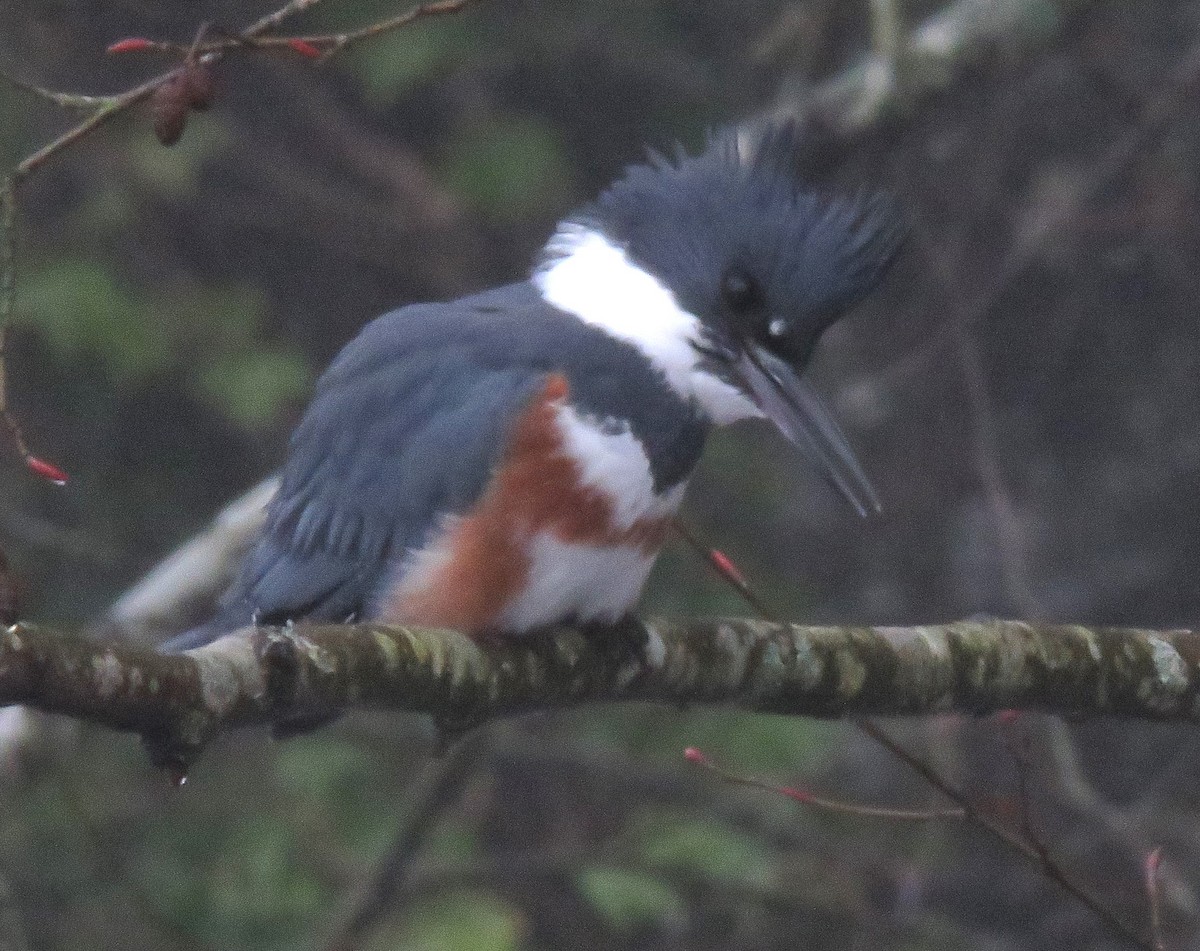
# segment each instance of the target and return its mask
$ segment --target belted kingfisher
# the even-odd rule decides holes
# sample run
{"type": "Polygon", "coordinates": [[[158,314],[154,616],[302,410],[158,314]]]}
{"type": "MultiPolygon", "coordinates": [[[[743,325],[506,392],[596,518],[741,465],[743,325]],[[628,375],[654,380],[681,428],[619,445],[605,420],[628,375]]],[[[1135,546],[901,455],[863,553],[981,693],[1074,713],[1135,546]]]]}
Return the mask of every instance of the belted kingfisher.
{"type": "Polygon", "coordinates": [[[904,230],[886,199],[824,197],[796,177],[797,130],[787,123],[751,135],[729,131],[714,135],[699,156],[649,154],[584,209],[561,221],[527,280],[450,302],[410,305],[378,317],[347,345],[318,382],[315,396],[294,434],[265,528],[214,619],[176,638],[168,648],[188,649],[249,624],[366,619],[457,629],[476,637],[512,637],[559,622],[602,623],[617,620],[633,609],[712,427],[765,416],[814,461],[861,515],[878,508],[877,498],[836,423],[801,375],[821,334],[877,284],[902,243],[904,230]]]}

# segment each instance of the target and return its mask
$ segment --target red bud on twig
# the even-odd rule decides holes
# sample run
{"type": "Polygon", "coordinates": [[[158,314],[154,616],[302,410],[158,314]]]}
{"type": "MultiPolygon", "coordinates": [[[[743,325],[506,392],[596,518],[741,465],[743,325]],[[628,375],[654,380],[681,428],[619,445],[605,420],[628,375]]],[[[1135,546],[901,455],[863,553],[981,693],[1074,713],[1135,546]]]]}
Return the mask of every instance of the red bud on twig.
{"type": "Polygon", "coordinates": [[[145,38],[133,37],[123,39],[113,43],[107,47],[106,52],[111,55],[121,54],[125,53],[146,51],[155,47],[155,43],[145,38]]]}
{"type": "Polygon", "coordinates": [[[287,45],[294,51],[300,55],[312,59],[318,59],[323,55],[320,49],[305,40],[297,38],[292,38],[287,40],[287,45]]]}
{"type": "Polygon", "coordinates": [[[701,765],[710,765],[708,757],[699,749],[695,747],[687,747],[684,752],[684,756],[687,761],[701,765]]]}
{"type": "Polygon", "coordinates": [[[748,582],[745,576],[731,559],[724,553],[717,549],[712,549],[709,553],[710,561],[716,570],[740,588],[748,587],[748,582]]]}
{"type": "Polygon", "coordinates": [[[913,810],[855,804],[819,796],[806,790],[788,786],[780,786],[755,778],[734,773],[721,767],[697,747],[687,747],[684,752],[684,759],[714,772],[722,779],[730,784],[762,790],[786,797],[799,804],[809,805],[829,811],[862,817],[907,821],[923,821],[945,819],[961,819],[966,816],[962,808],[913,810]]]}
{"type": "Polygon", "coordinates": [[[66,485],[69,477],[64,471],[51,463],[33,456],[26,456],[25,462],[28,469],[37,475],[59,486],[66,485]]]}

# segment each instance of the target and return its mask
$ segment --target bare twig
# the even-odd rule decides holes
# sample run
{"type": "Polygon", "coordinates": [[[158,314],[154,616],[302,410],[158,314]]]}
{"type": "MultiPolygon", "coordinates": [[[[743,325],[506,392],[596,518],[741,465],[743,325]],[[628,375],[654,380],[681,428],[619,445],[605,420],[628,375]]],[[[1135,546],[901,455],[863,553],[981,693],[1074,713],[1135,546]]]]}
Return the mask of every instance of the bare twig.
{"type": "Polygon", "coordinates": [[[719,766],[704,753],[695,747],[689,747],[685,752],[685,757],[688,761],[709,769],[728,783],[775,793],[803,805],[810,805],[826,811],[865,818],[876,818],[905,821],[924,821],[965,818],[965,813],[961,808],[922,810],[912,810],[856,804],[816,795],[809,791],[789,786],[781,786],[759,779],[733,773],[719,766]]]}
{"type": "Polygon", "coordinates": [[[970,308],[963,299],[949,263],[940,249],[934,247],[928,237],[917,228],[917,243],[944,301],[949,320],[954,328],[974,437],[975,467],[994,525],[1005,590],[1012,605],[1023,617],[1034,619],[1042,615],[1040,603],[1033,591],[1025,556],[1025,545],[1021,525],[999,466],[999,440],[991,398],[987,390],[983,361],[973,331],[973,318],[970,308]]]}
{"type": "Polygon", "coordinates": [[[49,161],[118,116],[147,100],[172,83],[177,83],[184,70],[198,65],[210,69],[232,52],[290,49],[308,56],[313,49],[323,61],[352,45],[404,27],[422,18],[458,12],[474,0],[434,0],[351,32],[305,37],[285,37],[268,35],[288,19],[318,4],[322,0],[293,0],[249,25],[240,32],[226,37],[205,41],[203,28],[193,43],[185,45],[147,40],[113,45],[112,49],[160,50],[181,56],[185,62],[117,95],[91,96],[60,92],[7,76],[3,79],[64,109],[91,111],[83,120],[26,157],[6,173],[0,190],[0,417],[19,455],[32,470],[56,482],[66,481],[62,471],[32,455],[23,432],[9,405],[6,361],[16,297],[16,211],[18,190],[23,181],[49,161]]]}
{"type": "Polygon", "coordinates": [[[1111,931],[1133,946],[1149,951],[1157,951],[1149,940],[1140,935],[1111,910],[1103,900],[1093,895],[1069,877],[1053,862],[1048,863],[1038,847],[991,817],[980,812],[968,796],[943,778],[934,768],[902,747],[885,732],[869,721],[860,721],[860,727],[867,735],[902,759],[932,785],[963,810],[965,817],[981,828],[991,837],[1013,851],[1037,864],[1051,881],[1080,902],[1111,931]]]}
{"type": "Polygon", "coordinates": [[[1145,886],[1150,910],[1151,928],[1151,941],[1154,951],[1167,951],[1162,928],[1161,915],[1161,894],[1160,871],[1162,852],[1162,847],[1156,847],[1147,856],[1144,864],[1145,886]]]}
{"type": "Polygon", "coordinates": [[[1040,861],[1043,871],[1052,881],[1063,881],[1068,880],[1067,872],[1054,858],[1047,845],[1034,826],[1031,797],[1029,787],[1030,764],[1028,747],[1029,739],[1028,734],[1022,734],[1019,738],[1008,734],[1006,740],[1010,753],[1013,758],[1018,789],[1018,803],[1021,832],[1025,841],[1029,845],[1040,861]]]}
{"type": "Polygon", "coordinates": [[[413,864],[440,818],[456,804],[463,789],[477,769],[486,741],[486,733],[476,732],[462,738],[445,754],[429,762],[406,818],[379,862],[362,887],[351,899],[349,906],[330,936],[316,945],[325,951],[351,951],[361,945],[377,921],[408,888],[413,864]]]}
{"type": "MultiPolygon", "coordinates": [[[[1045,35],[1046,3],[1035,0],[953,0],[923,21],[906,29],[901,13],[903,4],[895,0],[870,0],[872,44],[867,55],[808,93],[806,85],[793,80],[783,83],[774,112],[816,115],[828,129],[849,138],[896,112],[897,107],[950,86],[964,69],[998,42],[1031,44],[1045,35]],[[897,81],[896,65],[903,65],[903,82],[897,81]],[[794,92],[799,87],[807,90],[798,102],[794,92]]],[[[1080,0],[1056,0],[1050,6],[1064,8],[1080,5],[1080,0]]]]}
{"type": "MultiPolygon", "coordinates": [[[[946,779],[930,764],[920,759],[871,720],[860,719],[855,722],[859,730],[923,778],[931,785],[954,802],[958,808],[957,815],[979,826],[990,835],[1039,865],[1047,877],[1081,902],[1115,933],[1139,947],[1156,951],[1097,899],[1070,878],[1053,860],[1037,838],[1032,836],[1026,819],[1027,841],[1012,833],[1001,824],[979,812],[969,798],[946,779]]],[[[738,576],[721,570],[718,565],[718,572],[754,608],[765,615],[747,583],[738,584],[738,576]]],[[[703,557],[709,550],[677,522],[676,529],[703,557]]],[[[763,786],[756,781],[746,781],[747,785],[763,786]]],[[[788,796],[794,791],[776,789],[788,796]]],[[[1020,794],[1025,798],[1024,777],[1020,794]]],[[[699,763],[704,760],[688,757],[699,763]]],[[[1022,814],[1028,817],[1027,808],[1022,814]]]]}
{"type": "Polygon", "coordinates": [[[0,79],[17,89],[27,92],[40,97],[63,109],[74,110],[90,110],[104,107],[112,102],[114,96],[98,96],[67,93],[48,89],[0,72],[0,79]]]}
{"type": "Polygon", "coordinates": [[[1129,132],[1115,141],[1096,161],[1073,189],[1061,191],[1036,228],[1010,248],[991,278],[982,289],[960,313],[946,316],[935,331],[877,375],[877,379],[902,379],[911,377],[931,359],[951,348],[961,330],[972,331],[990,318],[1007,293],[1063,234],[1070,225],[1079,219],[1104,191],[1161,140],[1181,110],[1194,106],[1196,89],[1200,82],[1200,41],[1190,47],[1169,79],[1147,99],[1139,120],[1129,132]]]}
{"type": "MultiPolygon", "coordinates": [[[[312,56],[315,49],[318,58],[326,59],[358,43],[406,26],[421,18],[458,12],[473,0],[439,0],[414,7],[407,11],[356,30],[338,33],[310,34],[291,36],[264,35],[258,24],[239,33],[222,36],[211,40],[189,44],[143,38],[122,41],[113,52],[154,52],[186,55],[190,54],[198,58],[243,49],[285,52],[298,52],[302,55],[312,56]]],[[[322,0],[313,0],[300,6],[307,8],[322,0]]]]}
{"type": "Polygon", "coordinates": [[[686,525],[678,516],[672,523],[675,533],[725,581],[729,584],[748,605],[764,620],[777,621],[776,617],[770,612],[765,603],[752,588],[745,576],[724,553],[703,543],[686,525]]]}

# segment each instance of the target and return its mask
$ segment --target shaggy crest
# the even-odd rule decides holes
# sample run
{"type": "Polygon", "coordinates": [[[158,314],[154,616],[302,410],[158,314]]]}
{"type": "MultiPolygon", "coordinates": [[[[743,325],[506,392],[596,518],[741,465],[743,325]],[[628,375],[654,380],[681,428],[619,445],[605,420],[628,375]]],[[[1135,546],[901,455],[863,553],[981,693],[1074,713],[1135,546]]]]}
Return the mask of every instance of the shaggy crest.
{"type": "Polygon", "coordinates": [[[648,162],[632,166],[592,204],[570,219],[571,224],[599,231],[626,251],[631,261],[659,277],[674,292],[681,305],[706,321],[721,313],[720,281],[733,268],[750,276],[762,295],[762,312],[786,320],[789,340],[779,341],[798,358],[826,328],[878,284],[906,235],[893,203],[882,195],[825,196],[801,180],[796,172],[800,133],[794,123],[771,124],[754,134],[727,129],[710,136],[706,150],[694,157],[677,147],[673,160],[651,151],[648,162]]]}

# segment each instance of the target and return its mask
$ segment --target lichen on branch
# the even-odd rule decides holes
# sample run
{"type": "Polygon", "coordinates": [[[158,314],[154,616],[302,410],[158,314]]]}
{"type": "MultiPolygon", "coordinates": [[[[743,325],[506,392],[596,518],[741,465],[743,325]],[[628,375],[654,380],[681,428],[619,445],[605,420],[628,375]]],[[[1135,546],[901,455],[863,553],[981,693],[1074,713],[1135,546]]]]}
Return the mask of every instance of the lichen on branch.
{"type": "Polygon", "coordinates": [[[320,722],[342,711],[363,708],[427,712],[454,730],[502,716],[583,704],[633,701],[678,704],[719,704],[751,711],[826,718],[1036,709],[1058,713],[1190,721],[1200,720],[1200,640],[1195,633],[982,620],[912,627],[815,627],[742,619],[636,623],[609,631],[562,629],[504,644],[482,645],[454,632],[370,624],[248,629],[186,654],[166,656],[148,648],[90,641],[22,623],[0,633],[0,705],[19,704],[141,734],[157,761],[185,767],[215,736],[238,727],[320,722]]]}

